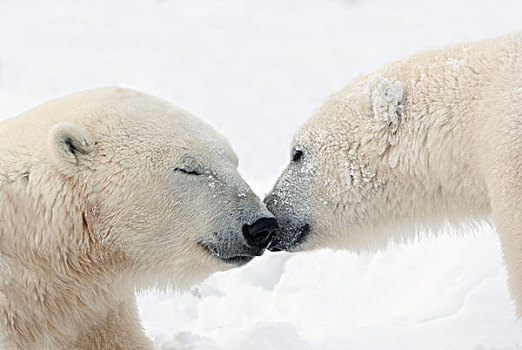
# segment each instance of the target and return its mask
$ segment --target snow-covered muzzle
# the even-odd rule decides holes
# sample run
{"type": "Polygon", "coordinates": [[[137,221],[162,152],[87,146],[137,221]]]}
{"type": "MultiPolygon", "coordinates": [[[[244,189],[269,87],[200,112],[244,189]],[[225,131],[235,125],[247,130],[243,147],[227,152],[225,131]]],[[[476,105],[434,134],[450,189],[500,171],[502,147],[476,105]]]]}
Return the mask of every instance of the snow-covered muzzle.
{"type": "Polygon", "coordinates": [[[292,152],[292,161],[284,171],[275,185],[271,193],[266,197],[264,201],[269,211],[274,215],[278,222],[279,226],[279,232],[273,239],[268,249],[272,251],[296,251],[305,243],[308,237],[313,230],[314,224],[310,200],[312,196],[309,195],[314,178],[315,168],[312,163],[311,159],[307,159],[306,149],[299,147],[295,147],[292,152]]]}

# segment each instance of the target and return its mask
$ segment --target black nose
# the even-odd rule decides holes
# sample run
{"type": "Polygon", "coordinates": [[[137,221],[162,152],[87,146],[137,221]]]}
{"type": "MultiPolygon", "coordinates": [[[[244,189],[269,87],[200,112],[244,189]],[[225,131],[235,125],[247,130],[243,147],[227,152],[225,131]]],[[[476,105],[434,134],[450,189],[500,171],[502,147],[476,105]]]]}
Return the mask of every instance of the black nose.
{"type": "Polygon", "coordinates": [[[267,247],[270,242],[272,238],[276,233],[278,229],[277,221],[273,218],[262,218],[249,225],[247,224],[243,226],[242,230],[247,244],[251,247],[259,248],[263,249],[267,247]]]}

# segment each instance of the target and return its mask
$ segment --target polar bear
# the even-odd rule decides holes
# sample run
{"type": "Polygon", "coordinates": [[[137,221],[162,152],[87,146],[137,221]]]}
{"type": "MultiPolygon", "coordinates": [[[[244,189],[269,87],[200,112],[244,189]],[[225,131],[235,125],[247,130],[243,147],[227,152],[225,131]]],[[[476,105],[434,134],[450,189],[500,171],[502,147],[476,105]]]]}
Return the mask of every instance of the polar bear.
{"type": "Polygon", "coordinates": [[[264,201],[279,222],[280,232],[268,249],[295,251],[324,247],[343,248],[359,251],[385,247],[389,241],[412,240],[421,228],[433,231],[448,223],[457,224],[491,218],[499,233],[513,297],[518,315],[522,317],[522,32],[483,41],[452,46],[421,53],[386,66],[374,73],[356,78],[351,84],[331,96],[297,132],[292,142],[290,162],[264,201]]]}
{"type": "Polygon", "coordinates": [[[184,289],[214,272],[241,265],[262,254],[276,228],[276,220],[237,173],[238,160],[226,140],[198,118],[160,99],[132,90],[120,88],[104,88],[79,93],[47,103],[15,118],[0,123],[0,332],[3,349],[152,349],[152,344],[145,336],[138,318],[134,290],[158,285],[184,289]]]}

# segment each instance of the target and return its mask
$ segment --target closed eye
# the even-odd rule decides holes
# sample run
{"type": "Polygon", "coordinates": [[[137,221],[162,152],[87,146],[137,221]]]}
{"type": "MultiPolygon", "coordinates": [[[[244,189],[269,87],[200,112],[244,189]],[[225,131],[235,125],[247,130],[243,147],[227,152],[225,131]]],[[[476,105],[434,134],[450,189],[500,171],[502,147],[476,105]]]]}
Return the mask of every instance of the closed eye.
{"type": "Polygon", "coordinates": [[[203,174],[202,173],[195,170],[191,170],[182,168],[175,168],[174,171],[183,173],[184,174],[190,175],[194,175],[198,176],[203,174]]]}

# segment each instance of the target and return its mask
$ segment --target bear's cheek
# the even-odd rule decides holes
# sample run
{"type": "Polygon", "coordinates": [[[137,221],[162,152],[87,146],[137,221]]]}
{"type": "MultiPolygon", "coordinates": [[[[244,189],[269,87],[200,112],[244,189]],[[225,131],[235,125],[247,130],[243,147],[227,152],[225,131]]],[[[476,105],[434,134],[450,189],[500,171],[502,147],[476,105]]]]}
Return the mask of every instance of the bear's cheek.
{"type": "Polygon", "coordinates": [[[335,152],[330,152],[319,158],[319,164],[316,178],[312,188],[312,196],[321,204],[330,208],[330,210],[336,210],[359,204],[378,190],[383,187],[383,183],[379,178],[377,173],[368,161],[351,150],[344,151],[340,150],[335,152]]]}

